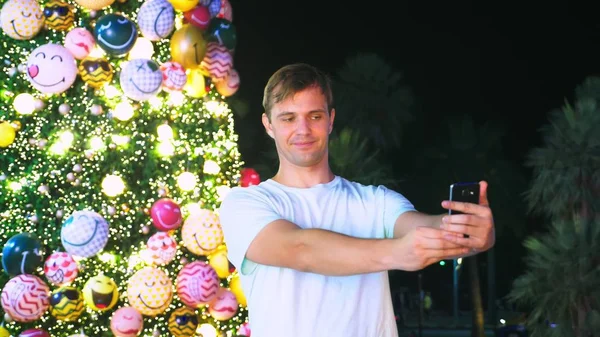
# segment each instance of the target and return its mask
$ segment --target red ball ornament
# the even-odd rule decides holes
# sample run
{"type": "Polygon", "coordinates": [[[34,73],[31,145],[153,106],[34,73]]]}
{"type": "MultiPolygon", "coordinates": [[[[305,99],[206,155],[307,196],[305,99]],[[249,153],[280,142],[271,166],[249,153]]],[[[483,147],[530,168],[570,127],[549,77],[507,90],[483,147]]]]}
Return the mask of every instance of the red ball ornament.
{"type": "Polygon", "coordinates": [[[247,187],[253,185],[258,185],[260,182],[260,177],[257,171],[252,168],[243,168],[241,171],[241,177],[240,182],[242,187],[247,187]]]}
{"type": "Polygon", "coordinates": [[[199,28],[203,31],[207,29],[210,23],[211,16],[208,8],[204,6],[200,5],[190,10],[183,13],[184,17],[187,22],[199,28]]]}
{"type": "Polygon", "coordinates": [[[151,210],[151,215],[153,222],[154,226],[160,231],[169,231],[178,229],[181,225],[183,220],[182,217],[182,213],[179,205],[172,200],[168,198],[163,198],[158,200],[152,205],[151,210]]]}

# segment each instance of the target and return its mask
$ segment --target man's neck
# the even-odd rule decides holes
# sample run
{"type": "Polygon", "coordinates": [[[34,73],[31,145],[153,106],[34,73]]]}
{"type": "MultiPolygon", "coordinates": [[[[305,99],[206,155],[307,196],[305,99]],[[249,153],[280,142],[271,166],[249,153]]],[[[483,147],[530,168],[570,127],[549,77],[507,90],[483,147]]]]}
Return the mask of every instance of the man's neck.
{"type": "Polygon", "coordinates": [[[299,168],[292,170],[288,170],[284,169],[280,166],[277,174],[271,179],[283,185],[298,188],[309,188],[319,184],[325,184],[331,182],[335,177],[329,167],[325,169],[305,168],[299,168]]]}

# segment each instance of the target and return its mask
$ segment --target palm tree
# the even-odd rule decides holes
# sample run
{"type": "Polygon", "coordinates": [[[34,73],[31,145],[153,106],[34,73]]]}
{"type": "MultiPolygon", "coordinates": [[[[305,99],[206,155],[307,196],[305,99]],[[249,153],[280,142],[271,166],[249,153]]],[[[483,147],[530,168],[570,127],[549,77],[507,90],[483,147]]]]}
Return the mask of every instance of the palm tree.
{"type": "Polygon", "coordinates": [[[332,84],[335,101],[337,126],[342,128],[347,127],[358,130],[369,139],[373,146],[384,151],[401,146],[402,133],[406,123],[412,121],[413,96],[411,90],[402,81],[402,74],[393,68],[375,53],[358,53],[347,58],[345,65],[334,74],[332,84]]]}
{"type": "Polygon", "coordinates": [[[531,150],[527,164],[534,169],[535,176],[526,195],[530,212],[545,214],[550,222],[550,231],[539,238],[531,237],[524,242],[529,252],[526,261],[529,267],[526,273],[515,280],[509,297],[513,302],[531,309],[527,324],[533,336],[600,336],[600,226],[598,213],[600,202],[600,78],[588,77],[576,88],[575,105],[565,102],[563,107],[550,112],[549,123],[541,129],[544,146],[531,150]]]}
{"type": "MultiPolygon", "coordinates": [[[[415,155],[415,163],[416,173],[413,182],[422,192],[414,191],[416,196],[415,201],[428,212],[439,213],[439,201],[448,197],[448,188],[453,182],[486,180],[489,184],[488,197],[494,213],[497,241],[504,237],[519,237],[524,234],[525,207],[513,201],[523,193],[526,180],[521,167],[504,158],[502,146],[503,129],[499,126],[488,123],[476,125],[471,117],[448,118],[447,132],[438,135],[433,146],[427,148],[419,155],[415,155]],[[439,196],[439,199],[433,200],[432,195],[439,196]],[[433,186],[423,190],[421,186],[433,186]]],[[[484,313],[481,297],[477,255],[465,259],[469,279],[473,312],[473,336],[484,336],[484,313]]],[[[488,306],[491,321],[495,322],[495,247],[487,251],[488,265],[488,306]]]]}

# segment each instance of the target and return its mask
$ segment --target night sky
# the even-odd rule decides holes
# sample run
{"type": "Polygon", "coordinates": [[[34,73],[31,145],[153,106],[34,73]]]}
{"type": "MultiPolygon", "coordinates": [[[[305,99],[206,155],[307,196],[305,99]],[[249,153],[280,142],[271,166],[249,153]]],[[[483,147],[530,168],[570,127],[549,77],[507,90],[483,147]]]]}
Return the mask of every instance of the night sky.
{"type": "Polygon", "coordinates": [[[421,114],[434,121],[450,115],[470,114],[477,121],[491,121],[506,124],[508,136],[504,140],[504,148],[510,158],[522,164],[530,149],[541,144],[538,129],[546,123],[549,110],[560,108],[566,98],[571,101],[574,89],[588,76],[600,74],[600,23],[595,6],[562,2],[504,2],[493,5],[470,2],[371,1],[356,5],[340,1],[307,2],[231,0],[238,41],[234,61],[241,78],[241,87],[235,97],[248,103],[250,113],[236,121],[243,158],[250,166],[261,160],[256,139],[265,136],[260,122],[262,91],[270,75],[283,65],[296,62],[306,62],[332,73],[342,66],[347,57],[357,52],[375,52],[406,77],[404,81],[413,91],[421,114]],[[393,3],[398,9],[389,8],[393,3]]]}
{"type": "MultiPolygon", "coordinates": [[[[423,113],[434,119],[446,115],[469,114],[478,120],[498,120],[509,126],[512,139],[507,139],[507,149],[519,160],[533,146],[539,144],[538,128],[544,124],[549,110],[560,107],[565,98],[571,98],[574,88],[587,76],[600,73],[600,22],[593,6],[562,2],[503,2],[501,6],[484,5],[476,2],[391,2],[375,1],[359,6],[346,1],[293,2],[268,0],[256,1],[232,0],[233,18],[238,34],[235,63],[243,82],[237,96],[250,103],[250,112],[240,130],[240,136],[253,132],[245,127],[261,129],[260,119],[262,91],[270,75],[281,66],[295,62],[308,62],[331,73],[342,66],[346,57],[358,51],[376,52],[405,75],[405,83],[411,87],[423,113]],[[392,3],[398,7],[394,10],[389,7],[392,3]]],[[[254,158],[250,151],[244,155],[251,163],[254,158]]]]}

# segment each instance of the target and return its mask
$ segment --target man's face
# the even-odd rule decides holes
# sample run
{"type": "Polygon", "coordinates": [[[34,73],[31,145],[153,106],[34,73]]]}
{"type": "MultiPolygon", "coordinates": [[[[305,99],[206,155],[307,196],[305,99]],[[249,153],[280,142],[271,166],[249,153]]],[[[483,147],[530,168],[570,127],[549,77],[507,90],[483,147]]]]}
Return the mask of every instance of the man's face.
{"type": "Polygon", "coordinates": [[[322,163],[327,163],[328,147],[328,138],[333,126],[335,112],[333,108],[329,114],[326,98],[317,87],[310,87],[273,106],[271,113],[271,120],[263,113],[262,121],[268,134],[274,138],[281,165],[290,165],[298,167],[312,167],[322,163]]]}

